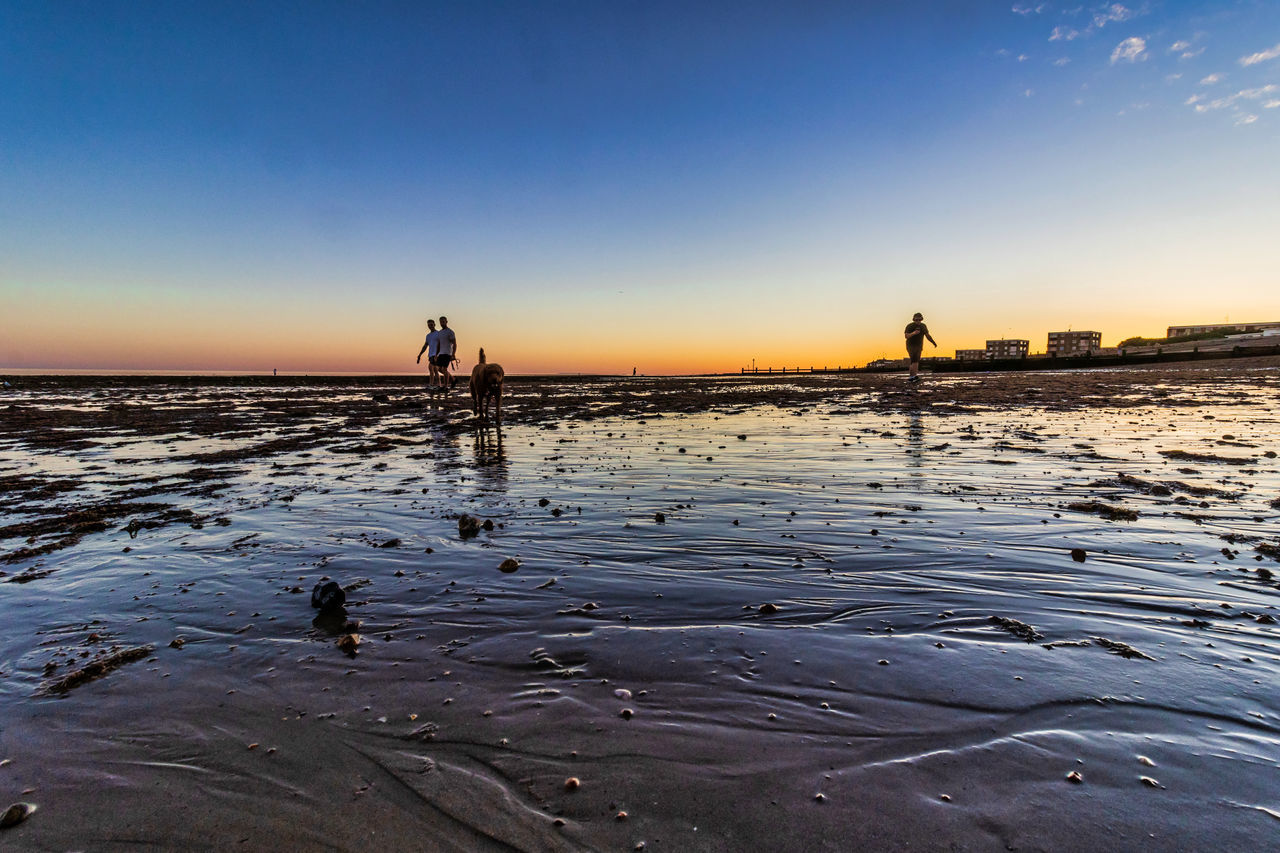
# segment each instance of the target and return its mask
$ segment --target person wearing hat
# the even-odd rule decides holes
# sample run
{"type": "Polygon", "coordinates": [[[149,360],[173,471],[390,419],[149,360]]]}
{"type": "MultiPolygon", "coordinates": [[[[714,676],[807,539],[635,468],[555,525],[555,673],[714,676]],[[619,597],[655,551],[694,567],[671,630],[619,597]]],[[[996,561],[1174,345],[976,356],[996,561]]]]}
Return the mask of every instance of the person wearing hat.
{"type": "Polygon", "coordinates": [[[931,336],[920,312],[913,315],[912,322],[906,326],[904,334],[909,361],[910,382],[919,382],[918,370],[925,338],[936,348],[937,344],[931,336]]]}

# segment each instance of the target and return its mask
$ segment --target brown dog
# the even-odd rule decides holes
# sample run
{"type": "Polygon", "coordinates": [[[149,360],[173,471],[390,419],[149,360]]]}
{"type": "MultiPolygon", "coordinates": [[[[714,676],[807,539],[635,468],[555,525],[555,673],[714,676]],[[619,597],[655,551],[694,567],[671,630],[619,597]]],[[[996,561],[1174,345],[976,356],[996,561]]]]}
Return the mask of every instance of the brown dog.
{"type": "Polygon", "coordinates": [[[473,412],[482,420],[487,420],[487,405],[491,398],[495,404],[495,421],[501,423],[501,404],[503,383],[505,374],[503,368],[499,364],[486,363],[485,351],[481,348],[479,352],[479,363],[473,368],[470,379],[470,389],[473,400],[473,412]]]}

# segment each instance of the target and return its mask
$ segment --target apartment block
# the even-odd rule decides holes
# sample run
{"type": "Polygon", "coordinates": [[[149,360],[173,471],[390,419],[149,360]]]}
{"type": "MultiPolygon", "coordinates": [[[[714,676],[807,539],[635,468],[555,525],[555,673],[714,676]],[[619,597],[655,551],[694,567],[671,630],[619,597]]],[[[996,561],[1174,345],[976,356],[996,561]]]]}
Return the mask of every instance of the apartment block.
{"type": "Polygon", "coordinates": [[[987,359],[987,350],[983,349],[957,349],[955,352],[955,360],[960,361],[979,361],[987,359]]]}
{"type": "Polygon", "coordinates": [[[1235,329],[1243,333],[1259,332],[1271,329],[1280,329],[1280,322],[1265,322],[1261,323],[1230,323],[1181,326],[1168,326],[1166,337],[1176,337],[1222,330],[1235,329]]]}
{"type": "Polygon", "coordinates": [[[986,358],[991,359],[1017,359],[1026,358],[1029,353],[1029,340],[1023,339],[1000,339],[986,341],[986,358]]]}
{"type": "Polygon", "coordinates": [[[1094,331],[1063,331],[1048,333],[1047,347],[1046,352],[1049,357],[1064,357],[1084,355],[1101,348],[1101,333],[1094,331]]]}

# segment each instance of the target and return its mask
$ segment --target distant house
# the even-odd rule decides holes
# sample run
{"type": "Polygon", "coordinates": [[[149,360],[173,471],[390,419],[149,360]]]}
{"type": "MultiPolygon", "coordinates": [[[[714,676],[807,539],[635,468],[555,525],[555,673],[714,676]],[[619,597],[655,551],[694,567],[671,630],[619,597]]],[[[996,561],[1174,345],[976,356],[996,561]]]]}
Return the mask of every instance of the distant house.
{"type": "Polygon", "coordinates": [[[987,359],[987,350],[983,349],[957,349],[955,352],[955,360],[960,361],[979,361],[987,359]]]}
{"type": "Polygon", "coordinates": [[[1027,357],[1029,352],[1029,341],[1025,339],[999,339],[986,341],[986,357],[993,360],[1000,359],[1022,359],[1027,357]]]}
{"type": "Polygon", "coordinates": [[[1047,348],[1046,352],[1049,357],[1066,357],[1086,355],[1101,348],[1101,333],[1094,331],[1063,331],[1048,333],[1047,348]]]}
{"type": "Polygon", "coordinates": [[[1204,325],[1168,326],[1166,336],[1170,338],[1226,330],[1237,330],[1242,333],[1261,332],[1270,329],[1280,329],[1280,321],[1275,322],[1251,323],[1229,323],[1204,325]]]}

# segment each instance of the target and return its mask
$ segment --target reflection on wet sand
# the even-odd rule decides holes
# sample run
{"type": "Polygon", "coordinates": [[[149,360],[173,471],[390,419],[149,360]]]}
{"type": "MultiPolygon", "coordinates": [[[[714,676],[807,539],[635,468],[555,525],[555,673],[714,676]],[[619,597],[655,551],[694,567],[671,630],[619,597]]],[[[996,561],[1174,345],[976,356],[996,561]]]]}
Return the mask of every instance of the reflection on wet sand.
{"type": "Polygon", "coordinates": [[[689,380],[509,382],[503,428],[478,423],[458,395],[428,401],[393,385],[235,386],[47,380],[12,390],[0,429],[0,593],[8,620],[0,655],[0,784],[41,808],[4,838],[34,849],[155,844],[168,848],[343,849],[482,849],[847,849],[1031,847],[1265,849],[1274,839],[1280,729],[1276,512],[1280,511],[1280,370],[1256,369],[936,379],[913,391],[881,377],[768,384],[689,380]],[[329,580],[343,585],[346,610],[317,616],[308,594],[329,580]],[[459,538],[460,514],[476,518],[476,536],[459,538]]]}

